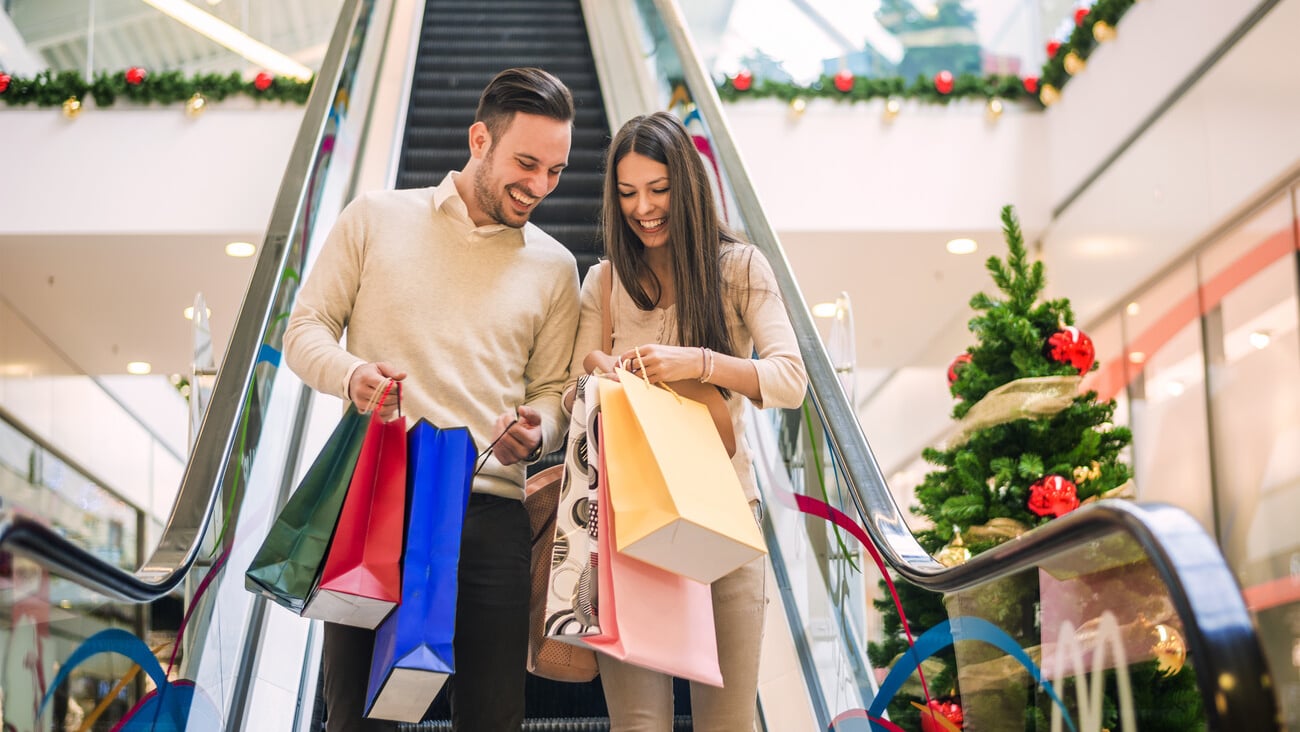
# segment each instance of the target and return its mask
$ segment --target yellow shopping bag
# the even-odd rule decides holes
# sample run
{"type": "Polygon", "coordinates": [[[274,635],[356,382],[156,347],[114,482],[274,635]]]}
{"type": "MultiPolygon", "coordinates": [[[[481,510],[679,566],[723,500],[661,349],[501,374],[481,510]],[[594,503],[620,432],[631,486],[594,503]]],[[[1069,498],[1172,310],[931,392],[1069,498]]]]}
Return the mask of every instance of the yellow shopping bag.
{"type": "Polygon", "coordinates": [[[602,379],[599,385],[611,506],[615,515],[617,551],[645,562],[701,582],[710,583],[766,553],[766,547],[707,406],[650,383],[622,369],[617,369],[618,381],[602,379]]]}

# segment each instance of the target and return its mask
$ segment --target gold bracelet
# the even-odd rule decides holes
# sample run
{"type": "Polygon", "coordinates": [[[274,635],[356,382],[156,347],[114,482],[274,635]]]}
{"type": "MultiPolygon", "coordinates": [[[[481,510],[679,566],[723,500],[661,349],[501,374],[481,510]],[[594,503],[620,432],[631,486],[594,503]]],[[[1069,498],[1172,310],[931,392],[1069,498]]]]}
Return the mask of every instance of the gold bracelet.
{"type": "Polygon", "coordinates": [[[715,353],[710,349],[705,349],[708,354],[708,372],[702,377],[701,381],[704,383],[711,383],[711,379],[714,371],[715,361],[715,353]]]}
{"type": "Polygon", "coordinates": [[[701,354],[701,373],[698,379],[699,383],[705,383],[705,378],[707,362],[707,349],[704,347],[699,347],[701,354]]]}

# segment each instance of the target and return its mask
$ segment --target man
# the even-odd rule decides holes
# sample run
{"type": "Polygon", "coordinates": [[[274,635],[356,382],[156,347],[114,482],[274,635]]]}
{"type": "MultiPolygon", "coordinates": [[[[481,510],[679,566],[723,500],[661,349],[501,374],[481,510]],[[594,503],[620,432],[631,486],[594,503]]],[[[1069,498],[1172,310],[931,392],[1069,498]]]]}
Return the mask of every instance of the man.
{"type": "MultiPolygon", "coordinates": [[[[575,259],[564,247],[528,221],[533,210],[556,186],[569,157],[574,109],[570,92],[556,77],[539,69],[519,68],[501,72],[485,87],[469,137],[470,158],[461,172],[452,172],[435,188],[377,192],[361,195],[342,212],[297,298],[284,340],[286,363],[313,388],[345,398],[363,409],[389,377],[401,382],[401,413],[411,422],[422,417],[441,427],[468,426],[480,450],[497,440],[490,459],[474,479],[462,540],[454,649],[457,673],[448,681],[454,729],[466,732],[515,732],[522,727],[531,549],[528,518],[522,504],[524,463],[560,446],[565,428],[560,399],[575,335],[579,306],[575,259]],[[347,350],[338,344],[346,327],[347,350]]],[[[374,632],[327,623],[324,641],[324,684],[329,732],[396,729],[396,725],[362,718],[374,632]]],[[[380,411],[385,418],[397,414],[397,396],[392,393],[380,411]]]]}

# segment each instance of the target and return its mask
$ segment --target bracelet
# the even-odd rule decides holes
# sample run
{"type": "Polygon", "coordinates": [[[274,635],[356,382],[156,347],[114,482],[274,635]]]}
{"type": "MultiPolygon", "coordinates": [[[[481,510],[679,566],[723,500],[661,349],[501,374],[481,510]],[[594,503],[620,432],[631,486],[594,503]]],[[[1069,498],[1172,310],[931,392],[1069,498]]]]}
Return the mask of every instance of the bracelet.
{"type": "Polygon", "coordinates": [[[705,349],[708,355],[708,372],[702,376],[700,380],[703,383],[710,383],[713,375],[715,363],[715,353],[710,349],[705,349]]]}
{"type": "Polygon", "coordinates": [[[705,383],[705,378],[707,362],[707,349],[704,347],[699,347],[701,354],[701,373],[698,379],[700,383],[705,383]]]}

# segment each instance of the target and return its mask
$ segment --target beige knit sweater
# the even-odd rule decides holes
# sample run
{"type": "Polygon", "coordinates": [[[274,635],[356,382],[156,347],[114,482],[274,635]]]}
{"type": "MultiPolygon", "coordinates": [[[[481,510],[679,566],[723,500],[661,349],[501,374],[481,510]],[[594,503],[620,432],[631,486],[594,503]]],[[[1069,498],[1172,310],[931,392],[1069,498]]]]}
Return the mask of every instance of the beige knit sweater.
{"type": "MultiPolygon", "coordinates": [[[[376,192],[363,195],[344,208],[299,293],[284,338],[286,364],[311,387],[345,399],[346,380],[357,364],[382,360],[409,374],[403,383],[402,408],[409,424],[422,417],[439,427],[468,427],[480,451],[490,443],[496,416],[524,404],[536,409],[543,415],[544,451],[560,447],[566,426],[560,399],[572,350],[579,305],[575,259],[566,248],[531,223],[521,230],[502,226],[474,227],[455,188],[453,172],[436,188],[376,192]],[[346,349],[338,343],[346,328],[346,349]]],[[[525,465],[501,466],[493,457],[474,481],[474,491],[521,499],[525,465]]]]}

